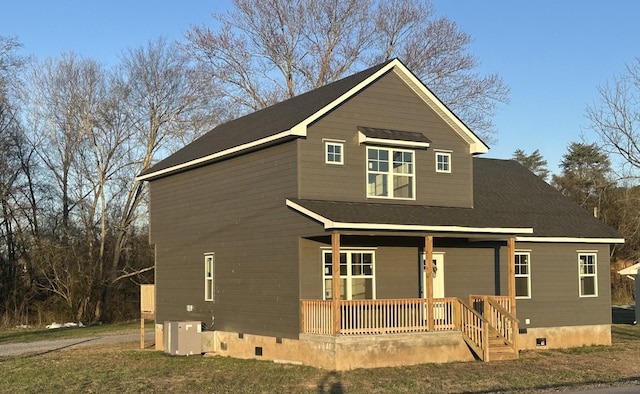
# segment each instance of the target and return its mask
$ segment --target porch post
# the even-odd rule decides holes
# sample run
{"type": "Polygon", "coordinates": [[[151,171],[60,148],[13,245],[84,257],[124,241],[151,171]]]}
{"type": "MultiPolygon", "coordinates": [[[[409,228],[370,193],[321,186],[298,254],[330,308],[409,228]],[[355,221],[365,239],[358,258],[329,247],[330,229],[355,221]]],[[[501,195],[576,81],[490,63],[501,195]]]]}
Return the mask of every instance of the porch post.
{"type": "Polygon", "coordinates": [[[333,335],[337,336],[340,332],[341,321],[340,300],[340,236],[339,232],[335,231],[331,233],[332,255],[332,317],[333,335]]]}
{"type": "Polygon", "coordinates": [[[425,267],[426,275],[425,292],[425,296],[427,300],[427,314],[428,312],[427,329],[430,331],[434,329],[433,292],[433,266],[432,268],[433,260],[433,236],[429,235],[425,237],[425,267]]]}
{"type": "Polygon", "coordinates": [[[507,250],[508,258],[507,256],[508,276],[508,295],[510,299],[511,309],[510,311],[513,316],[516,316],[516,307],[515,274],[515,238],[510,236],[507,240],[507,250]]]}

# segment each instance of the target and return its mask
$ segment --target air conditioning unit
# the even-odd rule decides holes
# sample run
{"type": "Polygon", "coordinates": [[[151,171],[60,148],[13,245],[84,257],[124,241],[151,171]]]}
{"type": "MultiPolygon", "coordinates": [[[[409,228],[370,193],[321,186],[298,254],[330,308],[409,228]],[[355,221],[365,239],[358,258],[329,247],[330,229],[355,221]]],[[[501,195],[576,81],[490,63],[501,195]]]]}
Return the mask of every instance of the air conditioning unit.
{"type": "Polygon", "coordinates": [[[164,347],[164,352],[171,355],[199,355],[202,353],[201,334],[201,321],[164,321],[164,335],[163,339],[164,347]]]}

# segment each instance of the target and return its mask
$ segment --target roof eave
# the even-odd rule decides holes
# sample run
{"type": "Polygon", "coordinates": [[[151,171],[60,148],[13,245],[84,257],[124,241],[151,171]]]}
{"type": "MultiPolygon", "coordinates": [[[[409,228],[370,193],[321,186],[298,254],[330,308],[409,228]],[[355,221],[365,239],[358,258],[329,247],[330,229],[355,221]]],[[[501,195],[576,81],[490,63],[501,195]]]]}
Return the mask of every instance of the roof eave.
{"type": "Polygon", "coordinates": [[[539,236],[535,237],[527,236],[520,236],[515,238],[517,242],[551,243],[584,243],[607,244],[625,244],[625,238],[592,237],[565,237],[551,236],[547,237],[539,236]]]}
{"type": "Polygon", "coordinates": [[[268,137],[218,152],[193,160],[156,171],[140,175],[135,178],[139,181],[151,180],[158,177],[170,175],[177,172],[183,171],[189,168],[206,164],[230,155],[253,149],[266,144],[297,137],[306,136],[306,131],[304,134],[300,134],[300,129],[290,129],[268,137]]]}
{"type": "Polygon", "coordinates": [[[520,228],[482,227],[447,225],[427,225],[405,224],[383,223],[349,222],[335,221],[309,209],[293,201],[286,199],[286,205],[302,214],[311,218],[321,223],[325,230],[364,230],[387,231],[435,232],[444,233],[486,234],[533,234],[533,228],[524,227],[520,228]]]}

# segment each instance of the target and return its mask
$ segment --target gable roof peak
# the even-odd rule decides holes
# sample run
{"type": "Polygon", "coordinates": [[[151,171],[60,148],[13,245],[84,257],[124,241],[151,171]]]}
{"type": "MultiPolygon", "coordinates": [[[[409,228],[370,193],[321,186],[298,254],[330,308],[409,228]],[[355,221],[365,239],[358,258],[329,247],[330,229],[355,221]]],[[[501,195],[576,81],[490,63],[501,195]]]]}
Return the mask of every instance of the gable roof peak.
{"type": "Polygon", "coordinates": [[[209,163],[223,157],[271,144],[305,136],[309,125],[339,105],[351,98],[389,72],[394,72],[455,131],[468,143],[472,154],[488,152],[488,147],[454,114],[396,57],[387,61],[351,75],[334,82],[225,123],[221,124],[194,141],[141,173],[138,180],[147,180],[165,176],[209,163]]]}

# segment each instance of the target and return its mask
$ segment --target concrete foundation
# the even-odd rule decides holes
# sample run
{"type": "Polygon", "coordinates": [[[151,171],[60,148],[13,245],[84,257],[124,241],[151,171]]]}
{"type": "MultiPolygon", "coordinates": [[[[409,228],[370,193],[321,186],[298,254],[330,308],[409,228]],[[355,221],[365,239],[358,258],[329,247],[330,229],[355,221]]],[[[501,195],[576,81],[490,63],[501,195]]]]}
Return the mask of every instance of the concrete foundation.
{"type": "Polygon", "coordinates": [[[528,328],[526,334],[520,334],[518,343],[520,350],[530,350],[577,347],[595,345],[611,345],[611,325],[590,325],[588,326],[573,326],[538,328],[528,328]]]}
{"type": "MultiPolygon", "coordinates": [[[[443,363],[459,361],[472,361],[476,359],[458,331],[405,334],[398,334],[359,336],[327,336],[307,334],[301,334],[298,340],[220,331],[202,331],[202,351],[210,355],[217,355],[248,359],[259,359],[285,363],[300,364],[337,371],[365,368],[391,367],[431,363],[443,363]]],[[[611,325],[592,325],[542,328],[528,328],[527,332],[519,335],[519,350],[529,350],[576,347],[594,345],[611,345],[611,325]]],[[[163,324],[156,324],[156,350],[162,350],[163,324]]]]}
{"type": "Polygon", "coordinates": [[[297,340],[224,332],[203,332],[203,352],[240,358],[252,358],[307,365],[330,370],[347,370],[362,368],[388,367],[426,363],[443,363],[457,361],[473,361],[474,357],[463,340],[460,332],[443,332],[412,334],[400,334],[365,336],[340,336],[336,337],[304,334],[297,340]]]}

